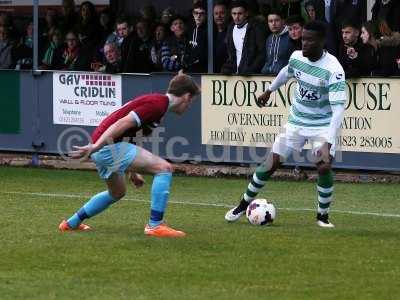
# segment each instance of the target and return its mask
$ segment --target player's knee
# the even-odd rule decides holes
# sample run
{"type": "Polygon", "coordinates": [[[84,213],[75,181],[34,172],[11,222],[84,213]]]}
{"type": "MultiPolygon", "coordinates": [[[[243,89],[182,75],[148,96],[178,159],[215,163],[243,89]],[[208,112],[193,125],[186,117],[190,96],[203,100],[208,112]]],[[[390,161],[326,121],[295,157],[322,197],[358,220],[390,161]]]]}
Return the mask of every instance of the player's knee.
{"type": "Polygon", "coordinates": [[[318,174],[320,175],[324,175],[330,172],[331,170],[331,164],[327,163],[321,163],[317,165],[318,174]]]}
{"type": "Polygon", "coordinates": [[[115,191],[111,191],[110,193],[112,198],[113,198],[114,202],[118,201],[119,200],[124,197],[126,193],[126,189],[122,189],[122,190],[115,191]]]}
{"type": "Polygon", "coordinates": [[[166,161],[163,161],[158,163],[153,166],[153,172],[157,174],[158,173],[164,173],[166,172],[171,173],[175,172],[174,171],[173,165],[166,161]]]}
{"type": "Polygon", "coordinates": [[[274,153],[272,159],[271,173],[272,172],[274,172],[279,168],[281,164],[280,160],[280,156],[274,153]]]}
{"type": "Polygon", "coordinates": [[[274,161],[271,168],[271,171],[274,172],[278,169],[279,169],[281,163],[278,161],[279,162],[274,161]]]}

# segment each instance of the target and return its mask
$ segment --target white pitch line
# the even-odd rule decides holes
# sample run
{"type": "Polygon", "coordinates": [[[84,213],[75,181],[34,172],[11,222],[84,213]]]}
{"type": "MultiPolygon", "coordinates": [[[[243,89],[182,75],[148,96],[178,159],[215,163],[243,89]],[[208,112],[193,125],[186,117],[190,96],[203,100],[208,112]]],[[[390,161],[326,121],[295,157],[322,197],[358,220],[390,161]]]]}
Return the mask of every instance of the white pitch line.
{"type": "MultiPolygon", "coordinates": [[[[31,196],[45,197],[66,198],[81,198],[83,199],[91,197],[91,195],[67,194],[46,193],[32,192],[22,192],[4,191],[0,191],[0,194],[20,195],[31,196]]],[[[336,210],[332,209],[332,212],[348,214],[361,215],[366,215],[382,217],[387,217],[400,218],[400,214],[393,214],[373,212],[350,211],[342,210],[336,210]]],[[[222,204],[210,203],[193,202],[175,201],[172,200],[168,202],[174,204],[188,205],[210,207],[214,207],[233,208],[234,206],[232,205],[221,203],[222,204]]],[[[315,209],[307,208],[294,208],[276,207],[280,210],[293,211],[315,211],[315,209]]],[[[125,197],[121,200],[126,201],[130,201],[148,203],[150,201],[137,199],[125,197]]]]}

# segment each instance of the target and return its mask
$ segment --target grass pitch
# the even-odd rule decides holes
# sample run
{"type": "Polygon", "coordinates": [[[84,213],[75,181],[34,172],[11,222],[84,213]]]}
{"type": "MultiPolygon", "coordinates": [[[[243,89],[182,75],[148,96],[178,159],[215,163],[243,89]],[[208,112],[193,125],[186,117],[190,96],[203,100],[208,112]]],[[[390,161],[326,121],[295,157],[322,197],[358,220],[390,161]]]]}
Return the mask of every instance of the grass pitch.
{"type": "Polygon", "coordinates": [[[59,222],[74,212],[93,194],[106,189],[95,172],[34,169],[1,167],[0,216],[1,239],[0,256],[0,299],[399,299],[400,287],[400,186],[393,184],[335,184],[335,200],[331,218],[337,227],[333,230],[318,228],[314,222],[316,196],[315,185],[308,182],[269,182],[260,196],[273,200],[279,211],[275,224],[270,227],[252,227],[244,218],[237,223],[228,224],[223,220],[227,207],[235,205],[248,180],[175,177],[166,218],[171,225],[187,232],[188,236],[182,239],[157,239],[144,236],[143,229],[148,217],[151,178],[147,177],[147,185],[141,190],[130,189],[125,199],[88,222],[95,231],[84,233],[60,233],[57,229],[59,222]]]}

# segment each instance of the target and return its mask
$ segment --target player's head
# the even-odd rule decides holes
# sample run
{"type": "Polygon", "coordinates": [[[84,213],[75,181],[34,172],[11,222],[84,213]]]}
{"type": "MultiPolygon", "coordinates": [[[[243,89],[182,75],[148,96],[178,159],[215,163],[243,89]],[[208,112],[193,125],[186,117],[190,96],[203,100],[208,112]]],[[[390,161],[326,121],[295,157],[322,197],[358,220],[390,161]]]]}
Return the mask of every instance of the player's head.
{"type": "Polygon", "coordinates": [[[320,58],[322,54],[325,43],[326,37],[326,27],[324,23],[319,21],[311,21],[313,22],[306,23],[303,28],[302,39],[302,51],[304,56],[312,60],[316,60],[320,58]]]}
{"type": "Polygon", "coordinates": [[[171,106],[170,110],[178,114],[181,114],[185,112],[191,103],[193,97],[200,93],[200,89],[191,76],[184,74],[180,72],[180,73],[172,78],[169,84],[168,88],[167,93],[171,94],[176,97],[175,101],[171,106]]]}

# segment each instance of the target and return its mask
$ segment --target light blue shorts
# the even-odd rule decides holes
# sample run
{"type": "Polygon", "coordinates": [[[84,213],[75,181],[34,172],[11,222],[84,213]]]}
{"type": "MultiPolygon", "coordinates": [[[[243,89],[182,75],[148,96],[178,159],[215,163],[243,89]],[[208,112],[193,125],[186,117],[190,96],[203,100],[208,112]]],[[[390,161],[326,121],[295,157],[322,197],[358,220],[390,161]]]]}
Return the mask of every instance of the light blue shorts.
{"type": "Polygon", "coordinates": [[[112,173],[123,175],[128,167],[129,167],[136,157],[137,153],[137,147],[131,143],[123,142],[107,145],[102,148],[98,151],[92,154],[91,153],[91,158],[95,163],[99,176],[103,179],[108,179],[112,173]]]}

